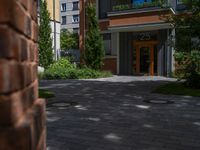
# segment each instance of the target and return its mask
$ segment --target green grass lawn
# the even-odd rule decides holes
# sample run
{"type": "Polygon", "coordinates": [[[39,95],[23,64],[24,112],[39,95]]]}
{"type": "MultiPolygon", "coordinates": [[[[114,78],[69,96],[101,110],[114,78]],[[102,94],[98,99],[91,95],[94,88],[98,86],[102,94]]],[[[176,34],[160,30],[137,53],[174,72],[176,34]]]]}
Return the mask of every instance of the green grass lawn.
{"type": "Polygon", "coordinates": [[[47,90],[41,89],[39,89],[39,97],[42,98],[51,98],[55,96],[54,93],[47,90]]]}
{"type": "Polygon", "coordinates": [[[200,89],[195,89],[188,87],[186,87],[183,83],[177,82],[173,82],[175,83],[170,83],[163,85],[159,86],[158,88],[153,91],[153,93],[158,93],[172,95],[178,95],[191,96],[200,97],[200,89]]]}

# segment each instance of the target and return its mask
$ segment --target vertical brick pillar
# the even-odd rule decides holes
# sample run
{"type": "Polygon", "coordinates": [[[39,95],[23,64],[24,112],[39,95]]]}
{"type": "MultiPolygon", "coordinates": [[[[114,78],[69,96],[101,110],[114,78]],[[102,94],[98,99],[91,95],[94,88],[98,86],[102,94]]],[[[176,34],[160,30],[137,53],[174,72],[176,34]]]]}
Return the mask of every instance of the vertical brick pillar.
{"type": "Polygon", "coordinates": [[[79,25],[80,29],[79,40],[79,47],[81,55],[81,63],[85,63],[83,61],[84,54],[85,42],[85,1],[87,0],[80,0],[79,2],[80,6],[79,7],[80,11],[79,9],[80,15],[80,20],[79,25]]]}
{"type": "Polygon", "coordinates": [[[0,150],[42,150],[46,149],[45,140],[46,131],[45,122],[45,105],[44,100],[38,99],[38,90],[37,67],[37,44],[38,36],[37,13],[37,0],[0,0],[0,150]]]}

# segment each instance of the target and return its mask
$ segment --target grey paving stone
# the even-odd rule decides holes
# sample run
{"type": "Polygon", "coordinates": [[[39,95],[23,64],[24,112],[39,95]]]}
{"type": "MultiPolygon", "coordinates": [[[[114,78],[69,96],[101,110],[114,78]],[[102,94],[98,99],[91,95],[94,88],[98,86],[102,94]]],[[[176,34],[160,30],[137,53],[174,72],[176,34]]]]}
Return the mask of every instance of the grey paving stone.
{"type": "Polygon", "coordinates": [[[200,149],[200,98],[157,94],[150,92],[159,85],[169,82],[173,82],[175,80],[162,77],[135,77],[113,76],[115,77],[104,79],[82,80],[67,80],[41,81],[40,84],[41,88],[45,88],[55,92],[56,96],[55,98],[49,99],[47,103],[62,102],[77,102],[79,106],[73,106],[62,109],[58,107],[47,107],[47,142],[48,150],[179,150],[200,149]],[[150,100],[160,100],[162,99],[174,101],[174,104],[150,104],[143,101],[146,100],[150,100]]]}

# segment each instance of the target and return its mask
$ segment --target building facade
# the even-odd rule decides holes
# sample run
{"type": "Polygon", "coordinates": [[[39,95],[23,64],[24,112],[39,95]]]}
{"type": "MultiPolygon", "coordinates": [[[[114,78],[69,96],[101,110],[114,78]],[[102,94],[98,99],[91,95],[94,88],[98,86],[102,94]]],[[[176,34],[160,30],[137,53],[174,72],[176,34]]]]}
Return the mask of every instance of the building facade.
{"type": "MultiPolygon", "coordinates": [[[[94,0],[91,2],[95,3],[97,10],[97,14],[104,42],[105,52],[104,65],[103,69],[112,71],[114,74],[125,75],[152,75],[169,76],[174,70],[174,59],[173,54],[174,50],[169,44],[169,39],[171,39],[175,33],[172,25],[164,21],[162,16],[167,14],[176,13],[176,10],[181,9],[182,5],[181,0],[166,0],[165,3],[161,3],[160,0],[94,0]]],[[[80,6],[81,6],[80,11],[81,11],[80,16],[80,23],[82,27],[80,31],[80,48],[83,54],[84,50],[84,41],[86,25],[85,24],[85,9],[86,3],[82,0],[80,6]]]]}
{"type": "Polygon", "coordinates": [[[61,25],[61,29],[68,29],[68,31],[76,33],[80,32],[79,31],[79,0],[60,0],[60,12],[61,16],[60,14],[61,25]]]}
{"type": "Polygon", "coordinates": [[[51,37],[52,35],[52,47],[53,45],[55,59],[57,60],[59,54],[60,48],[60,29],[61,31],[60,22],[60,9],[59,0],[47,0],[47,7],[50,14],[51,22],[51,26],[52,32],[51,37]]]}

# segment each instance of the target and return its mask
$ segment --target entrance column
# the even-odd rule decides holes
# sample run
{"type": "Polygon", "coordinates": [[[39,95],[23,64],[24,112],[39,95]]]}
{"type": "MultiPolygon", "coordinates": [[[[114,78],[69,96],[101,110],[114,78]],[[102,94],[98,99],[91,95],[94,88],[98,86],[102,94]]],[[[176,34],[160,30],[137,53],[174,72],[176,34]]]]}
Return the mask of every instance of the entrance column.
{"type": "Polygon", "coordinates": [[[37,0],[0,0],[0,150],[46,150],[46,140],[45,105],[44,100],[38,98],[38,90],[37,67],[38,57],[37,55],[38,51],[37,46],[38,36],[37,13],[37,0]]]}
{"type": "Polygon", "coordinates": [[[150,75],[153,76],[154,76],[154,45],[150,45],[150,75]]]}
{"type": "Polygon", "coordinates": [[[140,72],[140,46],[138,45],[136,45],[136,73],[139,74],[140,72]]]}

